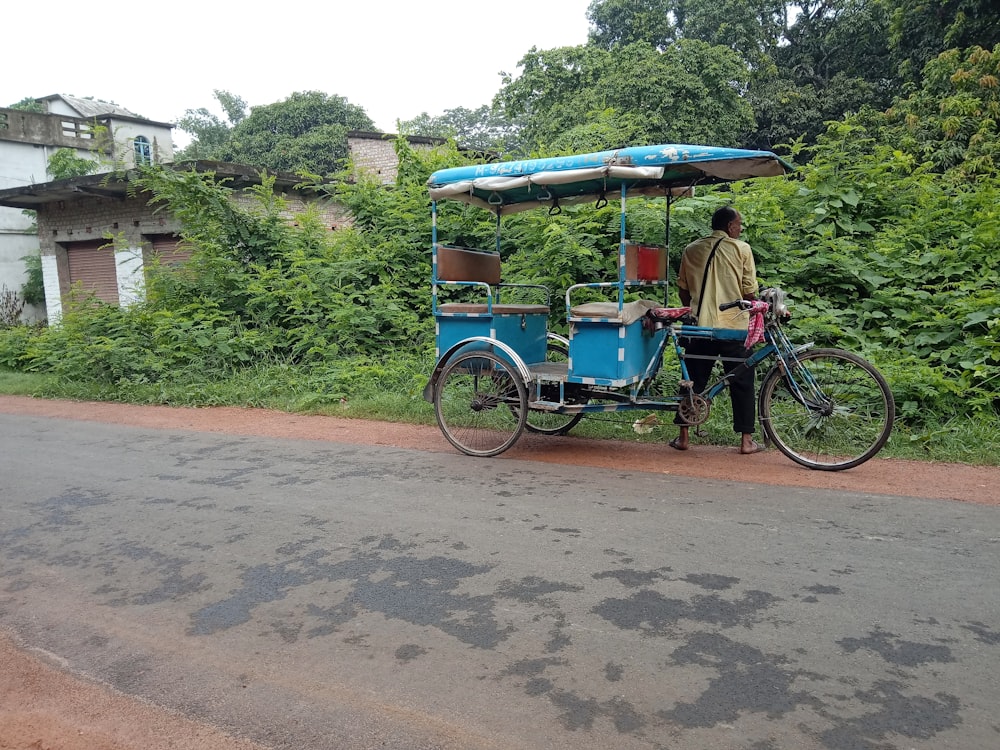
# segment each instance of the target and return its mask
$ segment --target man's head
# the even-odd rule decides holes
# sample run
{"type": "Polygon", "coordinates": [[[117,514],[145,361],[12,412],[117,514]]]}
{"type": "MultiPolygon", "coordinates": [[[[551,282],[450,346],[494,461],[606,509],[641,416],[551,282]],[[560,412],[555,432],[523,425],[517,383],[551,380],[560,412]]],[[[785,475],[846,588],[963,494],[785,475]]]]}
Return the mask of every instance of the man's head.
{"type": "Polygon", "coordinates": [[[738,238],[742,230],[742,219],[739,212],[729,206],[723,206],[716,211],[713,215],[711,227],[713,231],[718,230],[725,231],[731,238],[738,238]]]}

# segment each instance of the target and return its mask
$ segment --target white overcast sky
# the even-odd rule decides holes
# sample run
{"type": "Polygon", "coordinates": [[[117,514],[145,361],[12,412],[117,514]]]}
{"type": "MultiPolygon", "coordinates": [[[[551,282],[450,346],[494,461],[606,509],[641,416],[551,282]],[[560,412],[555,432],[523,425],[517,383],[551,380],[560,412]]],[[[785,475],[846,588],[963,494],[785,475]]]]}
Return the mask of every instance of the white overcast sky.
{"type": "MultiPolygon", "coordinates": [[[[395,132],[396,120],[458,107],[474,109],[489,102],[501,86],[501,70],[517,75],[517,62],[533,46],[543,49],[584,44],[587,36],[586,10],[591,0],[348,0],[270,2],[206,0],[170,0],[163,2],[51,0],[41,5],[5,3],[0,15],[3,19],[5,71],[0,78],[0,106],[57,93],[108,100],[155,121],[176,122],[186,110],[204,107],[222,116],[212,92],[220,88],[242,97],[251,107],[283,100],[293,92],[315,90],[344,97],[365,110],[381,131],[395,132]]],[[[186,144],[185,135],[175,130],[175,140],[186,144]]]]}

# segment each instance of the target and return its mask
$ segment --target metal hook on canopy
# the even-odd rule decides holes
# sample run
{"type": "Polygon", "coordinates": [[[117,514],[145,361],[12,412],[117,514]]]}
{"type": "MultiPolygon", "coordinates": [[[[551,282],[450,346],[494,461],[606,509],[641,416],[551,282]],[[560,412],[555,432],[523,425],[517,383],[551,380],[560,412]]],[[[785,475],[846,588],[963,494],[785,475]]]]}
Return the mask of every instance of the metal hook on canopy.
{"type": "Polygon", "coordinates": [[[504,199],[494,190],[489,196],[487,200],[488,204],[498,206],[502,205],[504,199]]]}
{"type": "Polygon", "coordinates": [[[552,197],[552,205],[548,211],[548,215],[552,216],[561,214],[562,210],[561,206],[560,206],[558,197],[552,197]]]}
{"type": "Polygon", "coordinates": [[[606,197],[607,185],[607,181],[606,176],[602,182],[602,188],[600,194],[597,199],[595,203],[595,209],[600,209],[605,207],[608,205],[608,201],[606,197]]]}

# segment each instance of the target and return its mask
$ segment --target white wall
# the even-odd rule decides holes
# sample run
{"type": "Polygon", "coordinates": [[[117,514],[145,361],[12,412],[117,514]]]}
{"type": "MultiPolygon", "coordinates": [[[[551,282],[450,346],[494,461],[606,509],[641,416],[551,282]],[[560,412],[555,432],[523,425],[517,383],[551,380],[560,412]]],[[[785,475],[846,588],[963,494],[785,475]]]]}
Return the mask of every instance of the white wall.
{"type": "Polygon", "coordinates": [[[115,255],[116,273],[120,306],[126,307],[141,301],[144,297],[145,289],[143,267],[143,257],[141,248],[131,248],[124,250],[116,250],[115,255]]]}
{"type": "Polygon", "coordinates": [[[173,160],[173,147],[170,128],[162,127],[128,121],[113,120],[111,127],[115,142],[116,158],[128,166],[134,166],[134,153],[133,142],[134,138],[140,135],[145,136],[149,141],[153,150],[154,163],[168,162],[173,160]]]}
{"type": "Polygon", "coordinates": [[[49,324],[54,324],[60,320],[62,311],[61,300],[61,295],[56,255],[43,255],[41,259],[47,312],[49,324]]]}
{"type": "MultiPolygon", "coordinates": [[[[0,206],[0,288],[4,287],[20,295],[22,285],[27,281],[23,256],[38,253],[39,245],[33,227],[33,219],[23,213],[21,209],[0,206]]],[[[46,169],[48,153],[45,147],[8,141],[0,141],[0,189],[16,188],[48,180],[46,169]]],[[[29,323],[44,319],[45,310],[27,305],[22,313],[22,322],[29,323]]]]}

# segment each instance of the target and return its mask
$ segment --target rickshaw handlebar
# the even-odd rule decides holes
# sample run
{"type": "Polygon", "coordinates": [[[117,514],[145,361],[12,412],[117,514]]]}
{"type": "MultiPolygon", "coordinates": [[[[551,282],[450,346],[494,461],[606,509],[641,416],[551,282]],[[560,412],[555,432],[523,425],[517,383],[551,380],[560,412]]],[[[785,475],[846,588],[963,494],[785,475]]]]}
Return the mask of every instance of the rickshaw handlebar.
{"type": "Polygon", "coordinates": [[[725,303],[719,305],[719,311],[725,311],[737,307],[744,311],[749,311],[753,313],[758,313],[768,311],[777,319],[786,320],[790,318],[790,313],[784,302],[785,294],[782,290],[776,287],[770,287],[760,291],[759,299],[755,300],[740,299],[725,303]]]}
{"type": "Polygon", "coordinates": [[[743,310],[749,310],[752,306],[754,302],[745,299],[741,299],[730,302],[719,304],[719,311],[725,311],[738,306],[743,310]]]}

